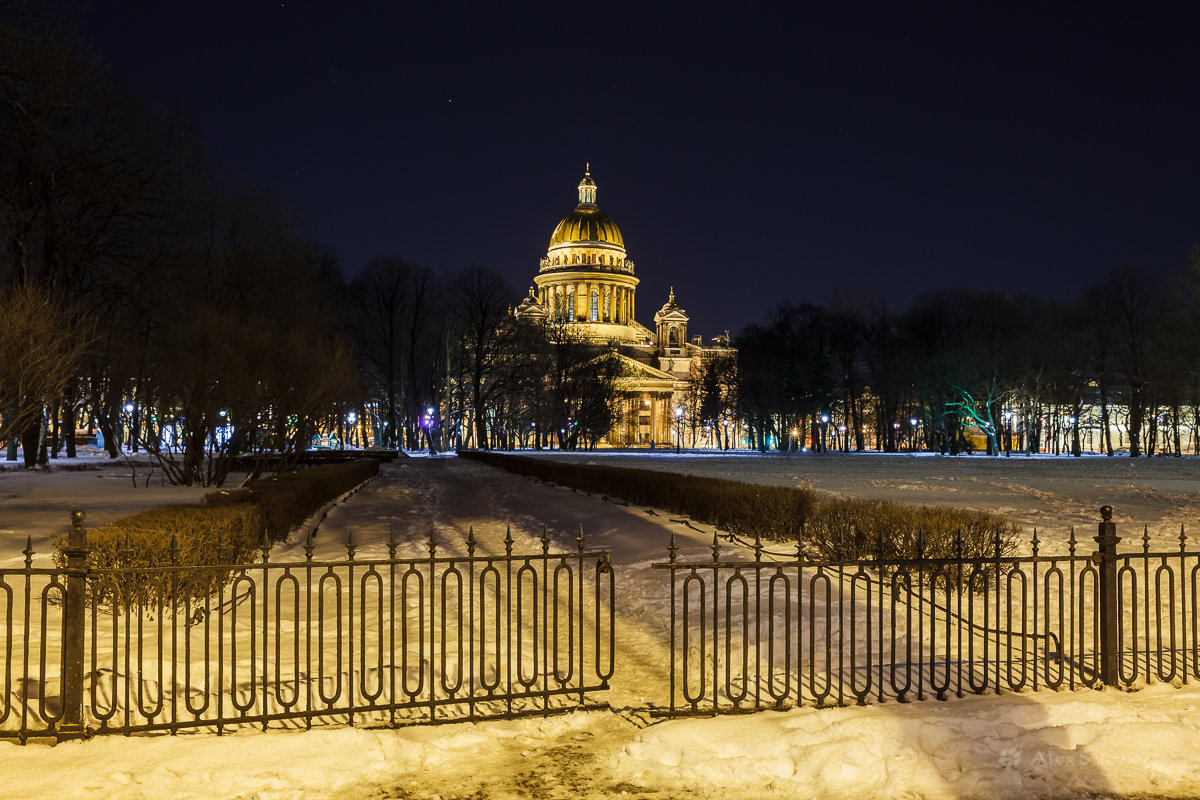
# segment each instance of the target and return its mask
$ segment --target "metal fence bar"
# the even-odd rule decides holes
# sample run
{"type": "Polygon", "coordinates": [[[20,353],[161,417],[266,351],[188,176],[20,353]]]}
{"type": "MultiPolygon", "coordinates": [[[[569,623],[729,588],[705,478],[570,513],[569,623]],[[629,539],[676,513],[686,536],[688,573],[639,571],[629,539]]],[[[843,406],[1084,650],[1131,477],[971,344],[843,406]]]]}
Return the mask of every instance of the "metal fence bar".
{"type": "Polygon", "coordinates": [[[615,663],[615,585],[607,551],[585,551],[581,536],[570,553],[552,553],[544,535],[540,553],[514,554],[509,532],[503,555],[476,555],[473,530],[467,539],[467,557],[439,553],[431,531],[427,558],[398,558],[394,534],[389,539],[387,558],[361,559],[351,538],[344,560],[315,561],[310,536],[302,562],[272,562],[265,547],[254,564],[179,565],[176,545],[170,566],[90,569],[81,513],[74,522],[63,569],[34,569],[29,546],[24,569],[0,570],[0,621],[4,626],[2,664],[5,690],[0,705],[0,738],[18,739],[209,728],[219,733],[240,725],[311,725],[320,720],[354,723],[405,724],[543,713],[592,702],[593,693],[607,689],[615,663]]]}
{"type": "Polygon", "coordinates": [[[826,706],[1019,691],[1109,685],[1133,689],[1150,682],[1175,682],[1200,675],[1200,552],[1190,552],[1182,530],[1178,551],[1152,553],[1148,531],[1143,534],[1141,552],[1117,553],[1119,541],[1110,506],[1102,508],[1094,553],[1079,553],[1073,529],[1066,554],[1044,555],[1035,529],[1030,556],[1005,556],[999,540],[988,557],[965,557],[960,535],[953,558],[925,558],[925,538],[918,535],[916,559],[886,558],[881,541],[874,559],[828,560],[807,557],[802,540],[795,555],[773,553],[765,560],[761,542],[742,541],[744,561],[721,555],[715,538],[711,560],[679,562],[673,538],[666,561],[652,566],[670,571],[670,699],[664,715],[711,714],[799,705],[826,706]],[[779,602],[777,575],[793,574],[798,589],[779,602]],[[781,659],[787,675],[777,673],[781,659]]]}

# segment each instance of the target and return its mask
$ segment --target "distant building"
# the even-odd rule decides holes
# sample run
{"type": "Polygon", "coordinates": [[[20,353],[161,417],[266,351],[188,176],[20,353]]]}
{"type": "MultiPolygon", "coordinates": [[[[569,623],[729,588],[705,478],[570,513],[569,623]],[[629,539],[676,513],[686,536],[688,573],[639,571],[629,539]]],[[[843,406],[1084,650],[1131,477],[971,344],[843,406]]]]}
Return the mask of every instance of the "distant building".
{"type": "Polygon", "coordinates": [[[628,391],[616,416],[619,420],[606,441],[611,446],[646,445],[674,445],[681,433],[684,446],[719,446],[733,435],[731,417],[718,423],[726,428],[720,436],[712,430],[713,419],[699,426],[695,416],[697,379],[705,362],[720,358],[730,371],[736,362],[736,350],[731,348],[728,333],[705,346],[698,335],[688,339],[689,315],[677,304],[673,287],[666,302],[655,314],[653,331],[636,321],[636,288],[639,282],[619,228],[596,204],[597,186],[588,169],[578,186],[579,203],[555,228],[529,294],[516,310],[518,316],[564,325],[576,335],[595,344],[615,343],[629,370],[628,391]],[[676,409],[685,409],[686,419],[678,419],[676,409]]]}

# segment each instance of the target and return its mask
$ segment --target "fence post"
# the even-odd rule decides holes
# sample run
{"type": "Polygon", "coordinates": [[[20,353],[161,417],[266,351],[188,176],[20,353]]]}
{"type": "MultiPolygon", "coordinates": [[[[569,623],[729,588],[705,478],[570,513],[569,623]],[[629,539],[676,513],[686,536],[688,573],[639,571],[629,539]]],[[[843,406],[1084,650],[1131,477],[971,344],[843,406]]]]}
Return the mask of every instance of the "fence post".
{"type": "Polygon", "coordinates": [[[81,510],[71,511],[72,525],[68,535],[68,542],[63,551],[67,561],[64,613],[63,666],[61,693],[63,704],[63,713],[57,736],[59,740],[80,738],[85,735],[83,720],[83,673],[85,642],[85,598],[88,545],[84,526],[85,512],[81,510]]]}
{"type": "Polygon", "coordinates": [[[1119,679],[1119,657],[1120,653],[1119,624],[1120,610],[1117,597],[1117,580],[1118,574],[1116,547],[1120,540],[1112,516],[1113,508],[1106,504],[1100,510],[1102,520],[1098,527],[1098,534],[1095,538],[1099,549],[1099,571],[1098,590],[1100,650],[1100,675],[1102,683],[1107,686],[1117,686],[1119,679]]]}

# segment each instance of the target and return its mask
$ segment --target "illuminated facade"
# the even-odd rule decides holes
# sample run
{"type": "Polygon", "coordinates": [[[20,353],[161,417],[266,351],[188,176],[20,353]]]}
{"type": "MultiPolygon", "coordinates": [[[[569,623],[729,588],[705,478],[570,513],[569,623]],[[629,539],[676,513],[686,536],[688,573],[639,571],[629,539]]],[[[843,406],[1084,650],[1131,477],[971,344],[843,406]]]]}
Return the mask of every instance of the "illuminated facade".
{"type": "Polygon", "coordinates": [[[597,186],[588,169],[578,186],[578,205],[554,229],[529,295],[516,310],[517,315],[567,326],[574,334],[594,344],[616,343],[630,375],[616,425],[607,439],[608,446],[673,445],[681,439],[687,447],[716,441],[711,430],[698,432],[677,412],[688,409],[689,389],[696,369],[702,360],[724,355],[732,364],[735,352],[729,345],[728,334],[705,346],[698,335],[688,340],[689,316],[676,302],[673,287],[666,303],[654,314],[654,331],[636,321],[636,289],[639,282],[619,228],[596,204],[597,186]]]}

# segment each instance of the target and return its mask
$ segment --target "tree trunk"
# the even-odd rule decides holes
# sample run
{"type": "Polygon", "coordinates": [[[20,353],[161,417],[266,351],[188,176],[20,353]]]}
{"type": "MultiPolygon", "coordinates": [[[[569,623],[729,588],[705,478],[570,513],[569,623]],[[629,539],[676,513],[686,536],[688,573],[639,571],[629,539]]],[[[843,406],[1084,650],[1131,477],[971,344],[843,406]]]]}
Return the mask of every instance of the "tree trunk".
{"type": "Polygon", "coordinates": [[[20,435],[23,452],[25,467],[30,468],[37,466],[40,451],[40,442],[42,431],[41,419],[25,426],[20,435]]]}
{"type": "Polygon", "coordinates": [[[1107,393],[1103,384],[1101,384],[1099,394],[1101,413],[1102,439],[1107,456],[1112,457],[1114,454],[1111,435],[1111,423],[1109,407],[1107,400],[1107,393]]]}
{"type": "Polygon", "coordinates": [[[1131,390],[1130,395],[1128,423],[1130,446],[1129,457],[1134,458],[1141,456],[1141,438],[1143,419],[1143,405],[1140,390],[1131,390]]]}

